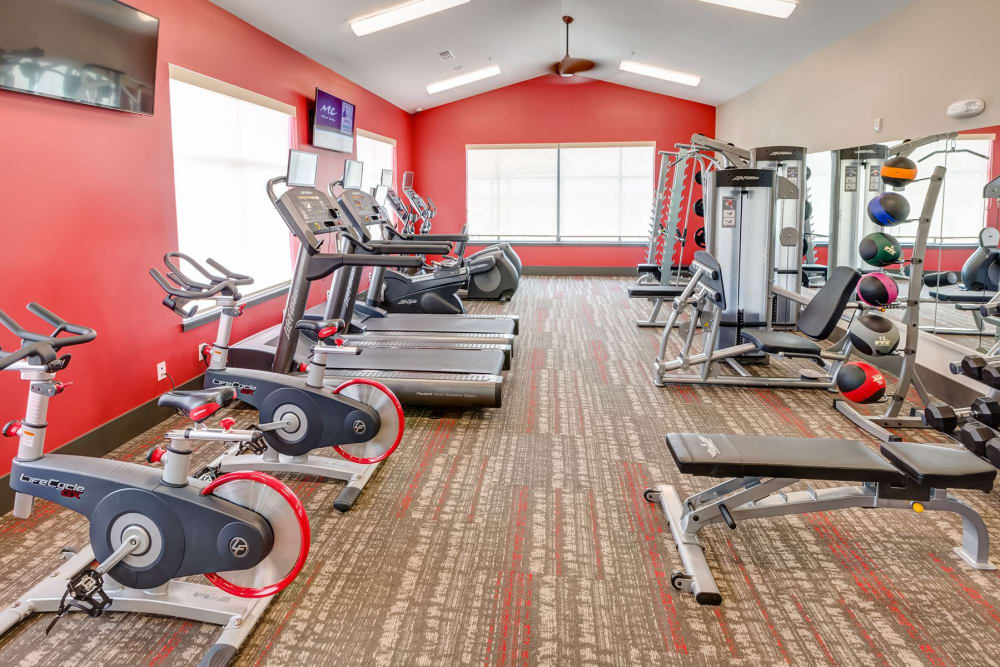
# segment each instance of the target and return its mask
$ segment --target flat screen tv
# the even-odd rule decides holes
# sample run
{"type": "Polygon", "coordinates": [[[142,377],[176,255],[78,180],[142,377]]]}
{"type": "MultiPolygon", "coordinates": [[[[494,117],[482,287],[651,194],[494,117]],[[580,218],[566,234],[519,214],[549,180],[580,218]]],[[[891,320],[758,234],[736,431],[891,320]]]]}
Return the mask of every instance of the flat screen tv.
{"type": "Polygon", "coordinates": [[[351,103],[345,101],[317,88],[313,127],[313,137],[312,146],[347,153],[352,153],[354,149],[354,136],[355,106],[351,103]]]}
{"type": "Polygon", "coordinates": [[[1,0],[0,5],[0,88],[95,106],[149,115],[153,114],[159,20],[116,0],[1,0]]]}

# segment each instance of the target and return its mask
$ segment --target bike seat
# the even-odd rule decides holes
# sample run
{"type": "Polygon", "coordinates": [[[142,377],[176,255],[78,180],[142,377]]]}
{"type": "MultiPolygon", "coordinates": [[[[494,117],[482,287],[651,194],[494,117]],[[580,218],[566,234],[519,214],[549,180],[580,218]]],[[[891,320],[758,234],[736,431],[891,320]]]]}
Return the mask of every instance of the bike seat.
{"type": "Polygon", "coordinates": [[[222,386],[214,388],[191,390],[173,390],[160,396],[158,406],[173,408],[182,412],[196,422],[201,422],[235,399],[237,390],[231,386],[222,386]]]}
{"type": "Polygon", "coordinates": [[[344,320],[340,319],[322,319],[318,320],[304,319],[296,323],[295,328],[300,331],[306,331],[314,333],[318,338],[323,339],[341,332],[346,328],[344,320]]]}

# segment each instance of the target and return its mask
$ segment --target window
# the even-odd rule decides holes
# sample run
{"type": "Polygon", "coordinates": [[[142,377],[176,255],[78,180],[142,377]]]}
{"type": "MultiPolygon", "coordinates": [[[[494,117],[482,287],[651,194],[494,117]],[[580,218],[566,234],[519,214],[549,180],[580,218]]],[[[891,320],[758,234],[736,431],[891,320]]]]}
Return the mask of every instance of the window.
{"type": "Polygon", "coordinates": [[[470,234],[476,239],[572,242],[578,241],[607,242],[645,242],[648,234],[649,214],[654,189],[655,143],[630,144],[559,144],[519,146],[467,146],[467,216],[470,234]]]}
{"type": "Polygon", "coordinates": [[[250,274],[255,281],[246,294],[282,287],[291,276],[290,235],[268,198],[264,189],[267,181],[286,172],[294,108],[171,65],[170,95],[178,242],[178,249],[200,261],[210,256],[234,272],[250,274]]]}
{"type": "MultiPolygon", "coordinates": [[[[928,178],[936,166],[944,166],[947,170],[930,229],[930,244],[968,244],[977,242],[980,230],[984,227],[987,200],[983,199],[983,189],[990,179],[990,160],[979,156],[990,158],[992,138],[979,135],[960,135],[956,141],[940,141],[918,148],[909,157],[918,164],[918,178],[928,178]],[[952,148],[949,152],[938,152],[952,148]]],[[[928,181],[919,181],[906,186],[900,193],[906,197],[911,207],[910,218],[919,218],[928,186],[928,181]]],[[[913,241],[915,237],[916,222],[899,225],[890,232],[900,240],[913,241]]]]}
{"type": "Polygon", "coordinates": [[[357,133],[356,154],[356,159],[364,164],[362,184],[362,189],[367,192],[371,192],[374,187],[380,184],[381,174],[383,169],[393,170],[393,177],[396,181],[395,166],[395,140],[359,129],[357,133]]]}

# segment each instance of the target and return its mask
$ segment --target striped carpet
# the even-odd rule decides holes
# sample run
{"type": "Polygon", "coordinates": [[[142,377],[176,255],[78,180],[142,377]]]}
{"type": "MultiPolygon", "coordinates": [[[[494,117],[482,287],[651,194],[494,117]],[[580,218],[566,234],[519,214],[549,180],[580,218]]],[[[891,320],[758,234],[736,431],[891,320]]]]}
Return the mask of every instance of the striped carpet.
{"type": "MultiPolygon", "coordinates": [[[[736,664],[996,665],[1000,634],[1000,575],[966,570],[951,552],[961,536],[957,519],[926,512],[844,510],[744,524],[735,532],[718,525],[705,530],[708,553],[725,600],[721,608],[702,608],[669,588],[669,574],[679,563],[662,516],[641,498],[647,485],[669,481],[688,494],[711,482],[678,475],[662,440],[669,430],[866,439],[831,407],[831,395],[823,391],[651,386],[650,365],[659,333],[632,324],[649,305],[625,299],[626,280],[609,278],[529,277],[511,305],[473,304],[478,312],[519,312],[523,321],[513,368],[505,382],[503,409],[474,412],[409,411],[404,443],[366,489],[355,509],[341,516],[330,505],[341,485],[304,477],[287,479],[308,507],[314,533],[312,551],[302,575],[276,599],[238,657],[238,665],[431,665],[520,663],[533,665],[736,664]]],[[[216,627],[177,620],[109,613],[98,619],[67,617],[46,637],[47,619],[35,618],[0,640],[0,664],[186,665],[195,662],[217,635],[216,627]]],[[[75,515],[41,502],[31,520],[0,519],[0,599],[4,604],[52,569],[62,545],[84,545],[86,525],[75,515]]],[[[165,430],[183,421],[175,418],[116,450],[111,456],[137,461],[165,430]]],[[[1000,536],[1000,502],[982,493],[958,493],[979,511],[1000,536]]],[[[237,419],[248,424],[253,414],[235,410],[237,419]]],[[[198,457],[208,459],[215,447],[205,446],[198,457]]]]}

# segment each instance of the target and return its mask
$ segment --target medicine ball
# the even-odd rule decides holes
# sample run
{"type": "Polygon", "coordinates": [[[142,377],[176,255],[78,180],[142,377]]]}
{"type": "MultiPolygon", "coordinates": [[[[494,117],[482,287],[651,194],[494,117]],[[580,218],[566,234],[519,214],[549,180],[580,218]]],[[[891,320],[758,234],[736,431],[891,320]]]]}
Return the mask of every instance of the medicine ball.
{"type": "Polygon", "coordinates": [[[882,226],[893,226],[906,221],[910,213],[910,206],[908,200],[899,193],[891,192],[875,196],[867,205],[867,214],[871,221],[882,226]]]}
{"type": "Polygon", "coordinates": [[[706,249],[706,234],[705,229],[706,228],[702,227],[695,231],[694,238],[694,242],[699,248],[706,249]]]}
{"type": "Polygon", "coordinates": [[[887,160],[881,168],[881,176],[884,183],[895,187],[904,186],[912,182],[917,176],[917,166],[915,162],[906,157],[896,156],[887,160]]]}
{"type": "Polygon", "coordinates": [[[807,165],[806,172],[806,180],[808,181],[811,177],[811,170],[807,165]]]}
{"type": "Polygon", "coordinates": [[[889,234],[881,232],[873,232],[863,238],[859,245],[860,256],[864,261],[873,266],[882,267],[898,263],[902,255],[901,245],[897,239],[889,234]]]}
{"type": "Polygon", "coordinates": [[[699,198],[694,204],[694,211],[696,215],[700,217],[704,217],[704,203],[703,199],[699,198]]]}
{"type": "Polygon", "coordinates": [[[884,308],[892,304],[898,298],[898,287],[893,279],[884,273],[876,272],[863,276],[858,283],[856,293],[861,301],[873,307],[884,308]]]}
{"type": "Polygon", "coordinates": [[[836,382],[838,390],[849,400],[856,403],[873,403],[882,399],[886,390],[886,382],[882,372],[870,364],[863,362],[848,362],[842,366],[837,375],[836,382]]]}
{"type": "Polygon", "coordinates": [[[807,199],[805,203],[804,212],[804,217],[808,220],[812,218],[813,208],[811,201],[807,199]]]}
{"type": "Polygon", "coordinates": [[[856,319],[849,328],[848,334],[854,347],[863,354],[869,356],[876,356],[892,354],[896,349],[900,341],[900,336],[897,328],[887,317],[873,312],[866,312],[856,319]]]}
{"type": "Polygon", "coordinates": [[[694,173],[694,180],[697,184],[702,185],[703,181],[703,178],[701,170],[699,170],[694,173]]]}

